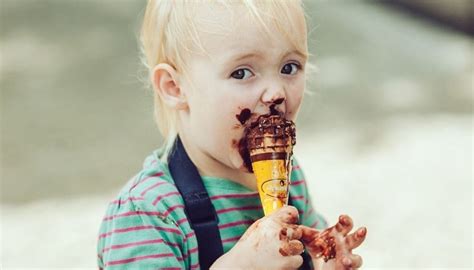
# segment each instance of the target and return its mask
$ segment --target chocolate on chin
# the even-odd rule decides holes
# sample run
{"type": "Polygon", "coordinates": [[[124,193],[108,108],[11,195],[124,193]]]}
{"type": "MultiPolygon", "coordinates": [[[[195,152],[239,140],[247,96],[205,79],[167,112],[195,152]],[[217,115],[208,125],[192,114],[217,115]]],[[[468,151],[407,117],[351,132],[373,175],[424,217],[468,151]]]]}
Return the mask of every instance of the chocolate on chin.
{"type": "Polygon", "coordinates": [[[293,151],[293,147],[296,142],[295,126],[293,122],[284,118],[281,114],[271,114],[267,115],[262,115],[246,129],[246,147],[250,158],[252,170],[256,177],[260,197],[265,215],[269,215],[280,208],[287,204],[289,187],[289,178],[291,171],[291,162],[293,151]]]}

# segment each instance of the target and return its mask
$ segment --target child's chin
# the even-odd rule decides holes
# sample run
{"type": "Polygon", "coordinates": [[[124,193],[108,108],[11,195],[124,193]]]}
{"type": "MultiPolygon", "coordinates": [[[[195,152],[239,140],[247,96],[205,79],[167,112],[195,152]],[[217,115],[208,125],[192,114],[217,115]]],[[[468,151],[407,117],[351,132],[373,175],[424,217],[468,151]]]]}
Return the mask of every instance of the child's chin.
{"type": "Polygon", "coordinates": [[[252,173],[246,165],[242,158],[238,152],[235,152],[234,154],[230,156],[230,166],[234,169],[241,171],[239,172],[252,173]]]}
{"type": "Polygon", "coordinates": [[[248,171],[250,170],[244,165],[246,164],[242,164],[239,168],[239,171],[247,173],[253,173],[252,171],[248,171]]]}

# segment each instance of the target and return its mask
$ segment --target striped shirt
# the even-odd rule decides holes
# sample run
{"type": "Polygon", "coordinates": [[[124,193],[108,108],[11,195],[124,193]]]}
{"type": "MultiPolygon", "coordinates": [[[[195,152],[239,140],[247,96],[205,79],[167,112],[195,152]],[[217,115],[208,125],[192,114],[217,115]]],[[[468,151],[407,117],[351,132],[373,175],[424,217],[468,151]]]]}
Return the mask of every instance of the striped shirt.
{"type": "MultiPolygon", "coordinates": [[[[143,169],[124,186],[116,199],[109,204],[101,224],[98,239],[97,251],[98,255],[98,267],[104,269],[199,269],[198,243],[194,232],[190,226],[184,211],[184,202],[174,183],[166,163],[159,161],[159,150],[155,150],[144,162],[143,169]]],[[[230,180],[206,176],[201,178],[218,215],[218,224],[224,252],[231,249],[252,223],[264,216],[258,193],[230,180]]],[[[301,168],[294,161],[291,176],[290,194],[293,204],[299,211],[301,224],[320,229],[327,227],[326,220],[313,209],[301,168]]]]}

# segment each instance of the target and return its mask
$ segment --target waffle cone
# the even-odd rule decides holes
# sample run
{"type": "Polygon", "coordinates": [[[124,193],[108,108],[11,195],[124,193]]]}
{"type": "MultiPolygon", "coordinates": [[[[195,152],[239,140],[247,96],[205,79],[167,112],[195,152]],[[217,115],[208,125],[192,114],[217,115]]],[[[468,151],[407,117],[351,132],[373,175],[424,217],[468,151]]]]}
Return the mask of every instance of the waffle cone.
{"type": "Polygon", "coordinates": [[[288,199],[290,179],[292,145],[279,145],[269,138],[265,140],[264,147],[250,151],[250,156],[252,163],[252,168],[257,181],[258,189],[263,209],[266,216],[271,214],[288,203],[288,199]]]}
{"type": "Polygon", "coordinates": [[[246,141],[252,169],[257,181],[258,190],[265,215],[271,214],[288,203],[289,181],[291,166],[292,149],[295,144],[295,127],[293,122],[284,118],[279,114],[274,115],[261,115],[246,131],[246,141]]]}

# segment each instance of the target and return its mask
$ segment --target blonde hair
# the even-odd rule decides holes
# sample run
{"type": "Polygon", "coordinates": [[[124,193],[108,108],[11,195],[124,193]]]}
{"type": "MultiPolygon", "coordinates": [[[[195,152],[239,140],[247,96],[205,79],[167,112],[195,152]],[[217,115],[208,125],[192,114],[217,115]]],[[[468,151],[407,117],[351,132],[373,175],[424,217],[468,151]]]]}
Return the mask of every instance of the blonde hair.
{"type": "MultiPolygon", "coordinates": [[[[166,63],[175,68],[177,72],[186,75],[186,66],[185,55],[196,50],[207,54],[201,44],[193,12],[196,6],[202,4],[221,4],[230,10],[235,3],[243,4],[248,10],[251,16],[263,29],[265,33],[270,35],[269,25],[275,26],[292,44],[301,53],[308,55],[307,47],[301,43],[302,38],[306,41],[306,30],[304,37],[295,37],[294,30],[297,25],[296,19],[290,14],[294,7],[304,16],[302,0],[244,0],[234,1],[218,0],[214,1],[206,0],[148,0],[140,33],[141,60],[148,72],[147,87],[151,86],[153,68],[160,63],[166,63]]],[[[173,146],[177,136],[177,113],[165,105],[158,91],[154,91],[154,119],[164,140],[161,158],[162,162],[167,162],[168,155],[173,146]]]]}

